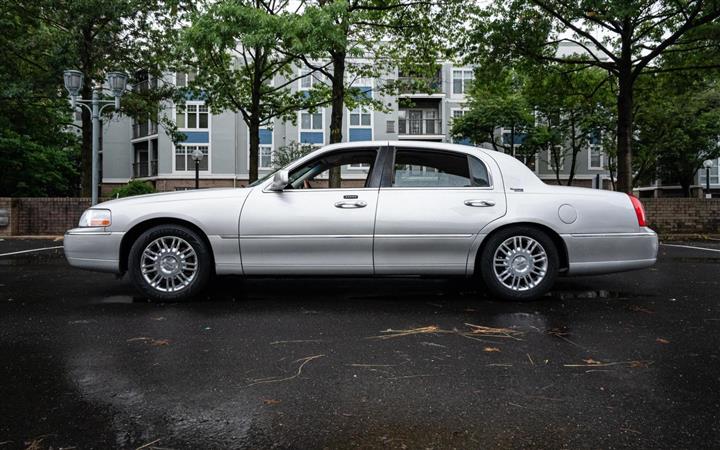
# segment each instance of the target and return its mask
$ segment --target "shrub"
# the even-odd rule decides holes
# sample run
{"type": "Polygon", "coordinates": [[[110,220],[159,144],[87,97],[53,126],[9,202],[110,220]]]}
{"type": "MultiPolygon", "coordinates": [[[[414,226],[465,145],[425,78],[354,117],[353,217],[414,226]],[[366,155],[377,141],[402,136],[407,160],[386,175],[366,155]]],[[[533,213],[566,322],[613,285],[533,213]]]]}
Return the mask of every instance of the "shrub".
{"type": "Polygon", "coordinates": [[[118,198],[154,193],[155,190],[151,183],[145,181],[133,180],[126,185],[115,189],[111,192],[111,198],[118,198]]]}

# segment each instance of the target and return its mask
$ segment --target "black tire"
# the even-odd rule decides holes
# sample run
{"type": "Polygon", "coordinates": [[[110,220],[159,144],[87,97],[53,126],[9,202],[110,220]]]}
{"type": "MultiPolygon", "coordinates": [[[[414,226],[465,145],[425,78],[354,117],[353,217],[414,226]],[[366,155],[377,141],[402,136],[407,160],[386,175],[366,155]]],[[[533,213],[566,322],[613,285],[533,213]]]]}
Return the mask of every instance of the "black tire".
{"type": "Polygon", "coordinates": [[[536,228],[525,226],[505,228],[490,236],[484,245],[478,261],[478,269],[487,288],[492,295],[503,300],[520,301],[536,300],[551,289],[557,277],[559,265],[559,256],[557,247],[551,238],[544,232],[536,228]],[[543,265],[540,250],[544,251],[546,262],[543,267],[528,267],[527,262],[532,258],[533,264],[543,265]],[[530,240],[536,242],[541,248],[533,247],[533,252],[523,252],[524,246],[522,242],[526,243],[529,248],[532,244],[530,240]],[[520,244],[516,253],[508,252],[504,249],[512,249],[516,238],[520,244]],[[507,282],[514,286],[514,281],[518,282],[517,288],[506,286],[507,282]],[[498,266],[495,263],[496,252],[499,258],[498,266]],[[500,279],[503,274],[508,277],[504,282],[500,279]],[[543,276],[535,275],[545,272],[543,276]],[[504,244],[503,250],[499,248],[504,244]],[[513,267],[515,261],[519,262],[513,267]]]}
{"type": "Polygon", "coordinates": [[[144,295],[152,299],[166,301],[182,301],[191,299],[200,293],[206,286],[212,276],[212,256],[207,245],[198,233],[184,226],[170,224],[153,227],[141,234],[133,244],[129,253],[128,266],[128,271],[130,278],[137,289],[144,295]],[[158,265],[152,264],[153,258],[144,253],[147,248],[152,253],[164,256],[158,256],[158,265]],[[178,249],[173,252],[160,244],[177,243],[178,249]],[[154,265],[144,274],[142,268],[143,261],[148,265],[154,265]],[[156,279],[161,278],[155,285],[151,284],[152,279],[156,279]],[[162,266],[160,261],[167,261],[166,265],[162,266]],[[190,267],[195,268],[193,273],[190,267]]]}

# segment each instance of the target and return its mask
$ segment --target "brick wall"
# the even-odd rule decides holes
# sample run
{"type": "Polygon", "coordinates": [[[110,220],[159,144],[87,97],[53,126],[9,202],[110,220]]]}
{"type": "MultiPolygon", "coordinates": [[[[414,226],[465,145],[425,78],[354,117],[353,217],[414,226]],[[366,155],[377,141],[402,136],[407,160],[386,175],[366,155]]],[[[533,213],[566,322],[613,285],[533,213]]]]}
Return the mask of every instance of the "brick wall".
{"type": "Polygon", "coordinates": [[[11,235],[12,225],[11,207],[12,203],[12,199],[8,198],[4,198],[0,197],[0,208],[5,210],[9,216],[9,224],[6,226],[0,226],[0,236],[7,236],[11,235]]]}
{"type": "MultiPolygon", "coordinates": [[[[81,214],[90,204],[90,198],[0,198],[0,207],[10,211],[10,227],[0,227],[0,236],[43,235],[62,235],[67,229],[75,227],[81,214]]],[[[660,234],[720,234],[720,199],[670,198],[660,198],[658,199],[643,199],[650,226],[660,234]]]]}
{"type": "Polygon", "coordinates": [[[91,202],[89,198],[0,198],[0,208],[7,208],[10,213],[10,226],[0,229],[0,234],[5,235],[23,236],[30,235],[62,235],[66,230],[77,226],[80,217],[83,211],[89,207],[91,202]]]}
{"type": "Polygon", "coordinates": [[[720,199],[676,198],[659,198],[657,199],[642,199],[651,228],[662,234],[720,234],[720,199]]]}

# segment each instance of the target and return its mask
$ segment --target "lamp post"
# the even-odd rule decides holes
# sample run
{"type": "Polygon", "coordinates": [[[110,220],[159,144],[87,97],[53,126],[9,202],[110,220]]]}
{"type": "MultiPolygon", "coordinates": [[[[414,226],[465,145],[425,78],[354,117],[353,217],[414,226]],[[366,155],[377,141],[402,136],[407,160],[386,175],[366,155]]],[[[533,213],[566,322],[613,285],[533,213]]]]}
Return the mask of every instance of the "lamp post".
{"type": "Polygon", "coordinates": [[[195,163],[195,189],[199,189],[199,167],[200,163],[203,159],[204,155],[202,151],[198,149],[195,149],[192,153],[191,155],[192,159],[195,163]]]}
{"type": "Polygon", "coordinates": [[[110,91],[114,97],[114,100],[101,100],[102,87],[94,88],[91,100],[77,100],[78,95],[83,86],[84,80],[84,76],[82,72],[75,70],[64,70],[64,86],[70,95],[72,108],[75,109],[78,104],[88,109],[91,114],[92,122],[92,147],[91,180],[91,204],[94,205],[98,203],[98,156],[100,141],[100,116],[104,108],[113,104],[115,111],[118,111],[120,107],[120,99],[126,87],[128,76],[122,72],[107,72],[107,82],[110,91]]]}
{"type": "Polygon", "coordinates": [[[703,167],[705,168],[706,172],[706,189],[705,198],[708,199],[712,198],[712,194],[710,192],[710,170],[713,166],[714,164],[713,160],[707,160],[703,161],[703,167]]]}

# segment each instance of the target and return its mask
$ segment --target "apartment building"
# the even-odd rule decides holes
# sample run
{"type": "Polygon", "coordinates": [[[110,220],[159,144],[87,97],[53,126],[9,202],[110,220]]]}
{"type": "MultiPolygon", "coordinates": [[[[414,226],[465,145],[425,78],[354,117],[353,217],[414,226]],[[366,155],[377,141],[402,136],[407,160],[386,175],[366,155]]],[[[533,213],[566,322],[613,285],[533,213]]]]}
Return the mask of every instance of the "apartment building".
{"type": "MultiPolygon", "coordinates": [[[[149,180],[158,191],[180,190],[194,187],[194,165],[192,151],[201,150],[205,156],[200,165],[201,187],[226,187],[247,185],[248,179],[249,153],[249,137],[248,128],[239,114],[228,112],[213,114],[202,100],[188,100],[184,105],[166,104],[162,113],[173,120],[187,139],[176,146],[154,116],[137,121],[126,117],[117,117],[104,123],[101,156],[102,194],[106,195],[114,188],[133,179],[149,180]]],[[[378,84],[389,80],[357,79],[352,84],[386,106],[385,112],[365,108],[344,111],[343,141],[395,140],[417,140],[443,142],[453,142],[449,133],[453,119],[463,115],[466,110],[466,94],[475,78],[473,68],[448,63],[443,63],[435,76],[421,81],[419,92],[407,91],[395,96],[383,95],[378,84]]],[[[260,131],[259,176],[272,171],[274,153],[281,147],[294,142],[322,146],[329,142],[329,107],[313,111],[299,111],[295,122],[276,120],[272,126],[260,131]]],[[[591,145],[580,154],[576,163],[575,185],[591,186],[608,179],[605,158],[599,145],[591,145]]],[[[554,183],[555,173],[548,157],[538,154],[526,162],[541,178],[554,183]]],[[[151,88],[157,83],[172,83],[182,87],[187,81],[187,74],[168,74],[163,80],[149,79],[142,80],[132,88],[140,90],[151,88]]],[[[323,81],[312,75],[307,75],[294,83],[293,90],[310,89],[314,83],[323,81]]],[[[500,129],[498,138],[509,144],[510,132],[500,129]]],[[[560,169],[562,179],[567,179],[570,164],[563,164],[560,169]]],[[[396,72],[387,77],[404,81],[405,76],[396,72]]],[[[523,135],[515,135],[515,146],[521,146],[523,135]]],[[[353,172],[343,174],[344,178],[353,179],[353,172]]],[[[489,143],[482,146],[492,148],[489,143]]]]}

